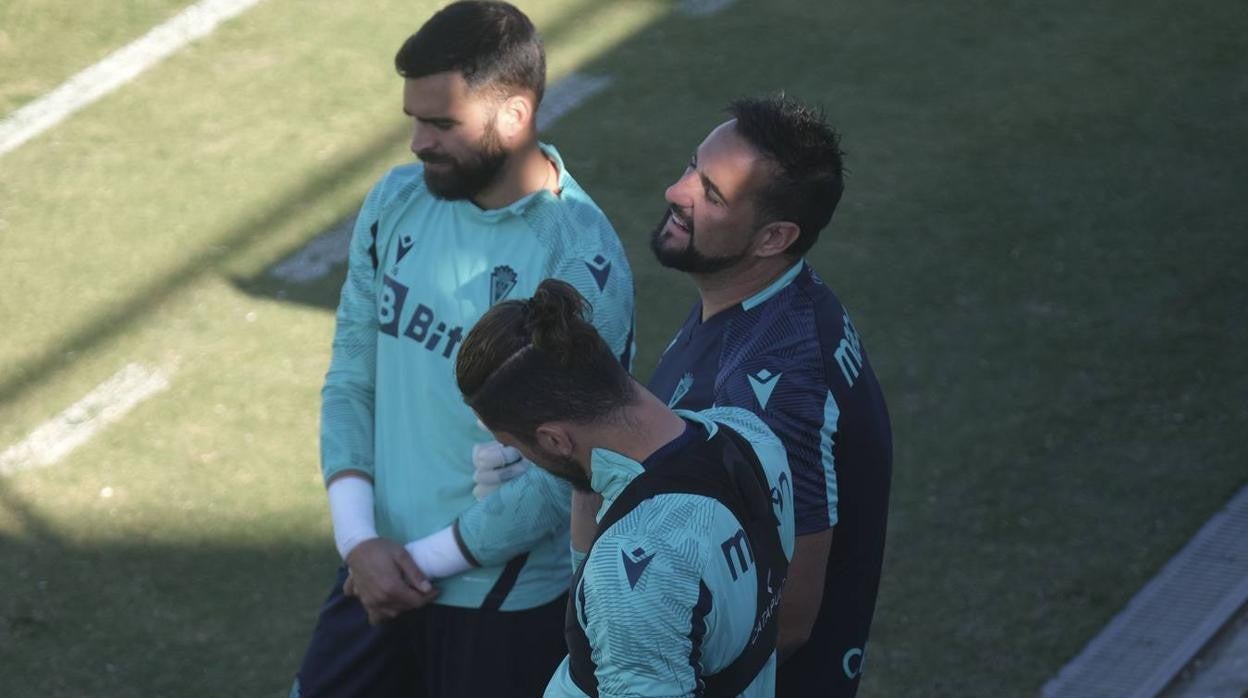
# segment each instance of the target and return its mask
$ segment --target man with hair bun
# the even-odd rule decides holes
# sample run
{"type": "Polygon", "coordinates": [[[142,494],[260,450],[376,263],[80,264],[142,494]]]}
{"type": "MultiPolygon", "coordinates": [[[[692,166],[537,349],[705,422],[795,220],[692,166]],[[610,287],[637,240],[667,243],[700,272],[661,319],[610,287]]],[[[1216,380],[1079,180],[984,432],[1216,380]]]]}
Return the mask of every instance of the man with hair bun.
{"type": "Polygon", "coordinates": [[[793,545],[793,491],[783,446],[762,421],[744,409],[725,407],[696,412],[673,411],[630,377],[592,325],[583,318],[589,304],[572,286],[554,279],[542,282],[531,300],[504,301],[487,312],[466,337],[456,362],[456,380],[466,402],[501,443],[516,448],[540,468],[567,481],[580,492],[595,492],[603,497],[594,540],[577,565],[567,605],[566,632],[568,655],[546,687],[546,698],[604,695],[774,697],[776,614],[793,545]]]}
{"type": "Polygon", "coordinates": [[[662,357],[649,388],[671,406],[691,409],[729,405],[748,409],[763,419],[784,444],[792,471],[796,504],[796,548],[780,614],[778,695],[847,698],[855,694],[861,676],[882,564],[892,463],[891,429],[883,395],[860,336],[843,305],[804,259],[835,210],[843,192],[843,168],[838,136],[818,112],[784,96],[737,100],[728,107],[730,119],[713,130],[695,151],[683,175],[666,190],[668,209],[650,244],[661,264],[690,274],[701,296],[662,357]]]}
{"type": "MultiPolygon", "coordinates": [[[[291,692],[293,696],[431,697],[537,696],[565,653],[561,630],[568,582],[570,486],[535,468],[499,487],[501,480],[524,471],[524,463],[476,457],[489,437],[459,397],[453,364],[470,327],[495,303],[531,295],[541,280],[555,276],[572,284],[598,308],[594,320],[616,362],[631,364],[633,293],[631,271],[610,222],[568,172],[557,150],[537,140],[536,115],[545,89],[545,56],[536,29],[522,12],[505,2],[458,2],[445,6],[403,43],[394,60],[403,81],[403,110],[412,121],[411,151],[422,161],[388,172],[369,192],[353,230],[348,271],[337,312],[332,358],[322,393],[321,458],[336,546],[344,562],[324,603],[291,692]]],[[[496,444],[484,446],[486,455],[503,453],[496,444]]]]}

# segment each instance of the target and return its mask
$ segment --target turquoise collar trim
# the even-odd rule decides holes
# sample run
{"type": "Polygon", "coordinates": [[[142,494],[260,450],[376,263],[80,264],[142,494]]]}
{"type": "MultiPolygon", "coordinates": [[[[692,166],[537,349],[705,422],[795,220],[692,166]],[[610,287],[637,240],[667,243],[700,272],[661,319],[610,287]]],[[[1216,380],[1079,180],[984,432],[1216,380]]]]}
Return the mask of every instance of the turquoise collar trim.
{"type": "Polygon", "coordinates": [[[801,259],[771,284],[758,293],[741,303],[743,309],[749,311],[777,294],[792,282],[800,272],[805,263],[805,259],[801,259]]]}

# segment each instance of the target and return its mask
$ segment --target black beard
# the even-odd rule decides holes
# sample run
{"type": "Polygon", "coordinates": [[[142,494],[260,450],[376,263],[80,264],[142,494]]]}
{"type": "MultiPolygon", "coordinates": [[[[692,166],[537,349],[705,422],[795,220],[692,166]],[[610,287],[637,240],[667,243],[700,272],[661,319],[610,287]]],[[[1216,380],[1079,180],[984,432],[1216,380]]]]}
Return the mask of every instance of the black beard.
{"type": "Polygon", "coordinates": [[[547,462],[538,463],[538,465],[553,475],[571,484],[574,489],[583,493],[593,493],[590,480],[585,471],[574,459],[562,457],[556,457],[547,462]]]}
{"type": "Polygon", "coordinates": [[[496,182],[509,155],[499,141],[497,132],[491,127],[482,139],[479,148],[463,162],[458,162],[444,156],[429,156],[420,158],[425,162],[450,163],[450,169],[436,174],[426,167],[424,171],[426,186],[433,195],[443,200],[457,200],[472,199],[482,191],[496,182]]]}
{"type": "Polygon", "coordinates": [[[669,208],[652,233],[650,241],[650,248],[658,262],[665,267],[692,274],[713,274],[734,266],[747,256],[745,251],[735,255],[713,257],[702,254],[694,246],[694,229],[690,221],[688,244],[682,249],[667,249],[663,244],[665,226],[672,214],[669,208]]]}

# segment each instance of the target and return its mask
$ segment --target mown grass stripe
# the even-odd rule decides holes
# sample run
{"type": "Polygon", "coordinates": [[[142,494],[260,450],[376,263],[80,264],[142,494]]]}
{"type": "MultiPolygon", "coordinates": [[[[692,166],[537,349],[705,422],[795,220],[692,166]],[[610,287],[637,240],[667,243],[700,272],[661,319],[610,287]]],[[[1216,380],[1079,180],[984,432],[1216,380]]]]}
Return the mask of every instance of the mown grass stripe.
{"type": "Polygon", "coordinates": [[[261,0],[204,0],[189,7],[141,37],[77,74],[46,95],[20,108],[0,122],[0,156],[11,151],[74,113],[118,88],[189,43],[210,34],[220,23],[236,16],[261,0]]]}
{"type": "Polygon", "coordinates": [[[0,475],[8,475],[25,470],[51,465],[59,461],[107,426],[118,421],[140,403],[169,387],[169,370],[151,368],[135,363],[129,363],[74,404],[37,428],[23,440],[0,453],[0,475]]]}
{"type": "Polygon", "coordinates": [[[703,17],[713,15],[720,12],[733,4],[736,0],[681,0],[678,9],[684,15],[696,17],[703,17]]]}

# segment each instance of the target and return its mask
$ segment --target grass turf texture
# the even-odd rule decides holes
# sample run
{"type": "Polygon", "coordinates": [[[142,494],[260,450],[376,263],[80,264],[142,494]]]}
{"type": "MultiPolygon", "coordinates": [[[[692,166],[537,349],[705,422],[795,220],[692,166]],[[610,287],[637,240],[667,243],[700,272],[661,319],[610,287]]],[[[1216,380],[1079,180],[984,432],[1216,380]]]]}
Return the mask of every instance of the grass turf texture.
{"type": "Polygon", "coordinates": [[[45,94],[77,72],[138,37],[175,14],[183,5],[182,0],[111,0],[107,2],[78,3],[61,0],[6,0],[0,7],[0,116],[5,114],[45,94]]]}
{"type": "MultiPolygon", "coordinates": [[[[886,388],[895,421],[897,456],[888,558],[862,695],[1029,695],[1081,647],[1244,480],[1245,306],[1243,199],[1248,71],[1239,3],[1003,3],[967,8],[742,1],[713,18],[680,18],[667,3],[581,1],[524,4],[546,34],[553,78],[571,69],[614,76],[614,85],[562,120],[548,136],[623,235],[639,281],[639,377],[646,378],[693,297],[688,282],[652,263],[645,240],[662,207],[661,194],[732,96],[778,88],[823,104],[844,133],[852,173],[843,206],[810,258],[851,309],[886,388]]],[[[0,161],[0,310],[12,337],[0,347],[0,446],[15,442],[131,360],[174,367],[172,386],[53,468],[0,478],[0,578],[10,582],[0,606],[0,682],[8,696],[283,695],[335,564],[316,463],[318,398],[340,275],[308,288],[274,286],[264,270],[350,212],[386,167],[409,159],[391,53],[434,5],[391,2],[315,7],[269,0],[0,161]]],[[[67,28],[30,9],[5,15],[1,66],[0,103],[14,108],[178,10],[155,2],[136,14],[117,11],[108,29],[67,28]]]]}

